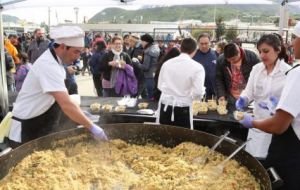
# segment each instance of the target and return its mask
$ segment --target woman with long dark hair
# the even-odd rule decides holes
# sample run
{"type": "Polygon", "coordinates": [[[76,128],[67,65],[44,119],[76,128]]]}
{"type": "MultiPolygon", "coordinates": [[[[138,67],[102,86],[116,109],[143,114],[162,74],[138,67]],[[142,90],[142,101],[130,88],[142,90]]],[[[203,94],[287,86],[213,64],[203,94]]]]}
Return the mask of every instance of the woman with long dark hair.
{"type": "MultiPolygon", "coordinates": [[[[290,69],[290,66],[285,62],[286,52],[283,44],[279,37],[275,34],[268,34],[262,36],[259,40],[257,44],[257,48],[262,62],[259,63],[253,67],[246,87],[239,98],[236,103],[236,109],[241,110],[247,106],[249,102],[254,101],[254,115],[256,119],[263,119],[271,117],[272,112],[274,112],[276,107],[277,101],[280,98],[286,77],[285,73],[290,69]]],[[[271,142],[272,135],[264,132],[258,129],[250,129],[247,137],[253,139],[247,144],[246,149],[249,153],[258,158],[263,160],[267,157],[268,151],[269,146],[271,142]]]]}

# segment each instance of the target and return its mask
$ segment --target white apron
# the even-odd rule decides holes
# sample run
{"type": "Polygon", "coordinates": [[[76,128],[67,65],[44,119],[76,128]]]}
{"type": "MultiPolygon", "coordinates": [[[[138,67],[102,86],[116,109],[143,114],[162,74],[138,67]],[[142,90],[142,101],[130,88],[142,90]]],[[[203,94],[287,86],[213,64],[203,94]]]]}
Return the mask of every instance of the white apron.
{"type": "Polygon", "coordinates": [[[159,124],[160,116],[161,104],[164,104],[164,112],[166,112],[168,106],[170,106],[172,107],[172,111],[171,120],[173,123],[174,119],[174,107],[189,107],[190,123],[190,129],[192,130],[194,129],[193,124],[193,114],[192,105],[193,99],[188,97],[182,97],[171,95],[169,95],[162,93],[160,98],[159,100],[157,112],[156,117],[156,123],[159,124]]]}
{"type": "MultiPolygon", "coordinates": [[[[252,140],[247,143],[245,150],[251,154],[253,156],[257,158],[265,159],[267,156],[269,147],[271,142],[272,136],[272,134],[264,132],[260,130],[255,128],[250,128],[248,134],[247,139],[252,138],[252,140]]],[[[254,111],[255,119],[262,119],[270,117],[270,111],[263,109],[258,106],[258,103],[254,102],[254,111]]]]}

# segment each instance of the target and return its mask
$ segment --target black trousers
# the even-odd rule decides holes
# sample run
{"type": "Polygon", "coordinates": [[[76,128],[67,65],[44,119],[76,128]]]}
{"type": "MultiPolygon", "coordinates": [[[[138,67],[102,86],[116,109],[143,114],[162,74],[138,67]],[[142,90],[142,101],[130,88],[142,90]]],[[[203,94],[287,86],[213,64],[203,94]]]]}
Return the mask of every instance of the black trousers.
{"type": "Polygon", "coordinates": [[[300,141],[297,137],[291,125],[283,134],[279,135],[273,135],[272,141],[270,145],[267,158],[265,163],[267,167],[274,167],[282,179],[284,183],[283,187],[279,188],[282,190],[300,190],[300,141]]]}
{"type": "MultiPolygon", "coordinates": [[[[22,127],[21,136],[22,144],[40,137],[47,135],[51,133],[55,127],[58,127],[60,119],[61,114],[61,110],[58,104],[54,103],[46,112],[34,118],[26,120],[22,120],[18,118],[14,117],[12,118],[14,119],[21,122],[21,129],[22,127]]],[[[21,144],[10,140],[9,144],[14,148],[21,144]]]]}
{"type": "Polygon", "coordinates": [[[103,95],[103,89],[102,85],[101,74],[93,74],[93,78],[94,86],[97,92],[98,97],[104,96],[103,95]]]}
{"type": "Polygon", "coordinates": [[[171,121],[172,111],[172,106],[168,106],[166,112],[164,112],[164,109],[165,105],[163,104],[161,104],[160,114],[160,118],[159,120],[160,124],[164,124],[169,125],[178,126],[190,129],[190,116],[189,107],[174,107],[174,121],[171,121]]]}
{"type": "Polygon", "coordinates": [[[66,84],[66,85],[69,95],[76,94],[78,94],[78,87],[77,83],[68,83],[70,84],[66,84]]]}

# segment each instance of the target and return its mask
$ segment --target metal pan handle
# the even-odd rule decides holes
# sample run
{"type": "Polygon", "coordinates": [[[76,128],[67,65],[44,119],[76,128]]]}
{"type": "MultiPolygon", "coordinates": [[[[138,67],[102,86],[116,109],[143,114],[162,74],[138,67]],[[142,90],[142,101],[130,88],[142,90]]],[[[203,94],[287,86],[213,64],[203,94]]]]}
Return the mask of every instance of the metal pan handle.
{"type": "Polygon", "coordinates": [[[283,181],[280,177],[276,171],[273,167],[271,167],[267,169],[268,174],[271,180],[272,185],[272,189],[274,190],[277,189],[283,185],[283,181]]]}
{"type": "Polygon", "coordinates": [[[0,158],[6,155],[12,151],[12,149],[13,148],[9,147],[0,152],[0,158]]]}

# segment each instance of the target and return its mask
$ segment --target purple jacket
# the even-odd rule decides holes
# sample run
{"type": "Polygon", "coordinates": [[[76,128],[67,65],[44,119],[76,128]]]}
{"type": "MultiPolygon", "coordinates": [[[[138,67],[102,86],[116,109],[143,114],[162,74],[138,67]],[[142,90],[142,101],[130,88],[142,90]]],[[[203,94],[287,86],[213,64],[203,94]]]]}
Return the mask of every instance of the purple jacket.
{"type": "Polygon", "coordinates": [[[15,80],[16,90],[19,92],[20,91],[24,81],[32,65],[29,63],[25,64],[23,64],[18,67],[14,76],[15,80]]]}
{"type": "Polygon", "coordinates": [[[115,92],[119,95],[133,95],[137,93],[137,80],[134,73],[133,67],[127,64],[126,64],[124,70],[119,70],[117,75],[115,87],[115,92]]]}

